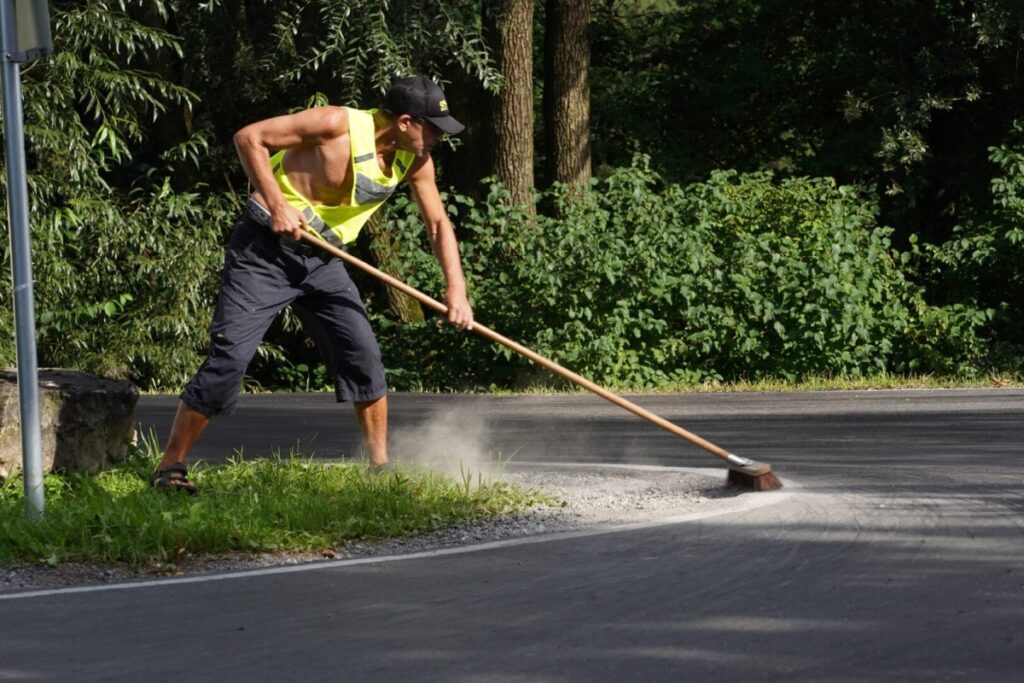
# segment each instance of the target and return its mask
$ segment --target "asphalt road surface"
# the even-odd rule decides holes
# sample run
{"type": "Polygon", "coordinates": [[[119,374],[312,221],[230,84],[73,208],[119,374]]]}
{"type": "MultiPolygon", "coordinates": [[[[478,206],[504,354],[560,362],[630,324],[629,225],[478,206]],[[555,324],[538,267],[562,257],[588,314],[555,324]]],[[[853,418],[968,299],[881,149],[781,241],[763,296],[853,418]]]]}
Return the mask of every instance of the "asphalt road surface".
{"type": "MultiPolygon", "coordinates": [[[[159,584],[127,589],[0,598],[0,681],[533,681],[1020,681],[1024,672],[1024,390],[649,396],[634,397],[638,403],[741,455],[772,463],[787,484],[785,496],[767,506],[698,520],[608,533],[401,560],[328,565],[303,572],[256,574],[226,580],[159,584]]],[[[483,397],[398,395],[391,397],[393,433],[461,441],[526,462],[621,462],[705,467],[717,464],[711,456],[592,396],[483,397]]],[[[197,457],[217,462],[239,449],[247,456],[297,449],[326,459],[353,455],[359,446],[351,416],[325,396],[246,396],[235,416],[214,422],[194,452],[197,457]]],[[[174,398],[144,397],[137,415],[163,439],[173,413],[174,398]]]]}

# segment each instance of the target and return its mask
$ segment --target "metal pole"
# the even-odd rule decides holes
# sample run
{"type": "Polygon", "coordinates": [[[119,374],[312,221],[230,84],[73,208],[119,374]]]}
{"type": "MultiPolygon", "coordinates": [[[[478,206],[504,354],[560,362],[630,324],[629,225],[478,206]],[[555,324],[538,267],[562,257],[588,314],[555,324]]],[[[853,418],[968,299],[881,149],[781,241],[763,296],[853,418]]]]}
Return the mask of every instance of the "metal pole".
{"type": "Polygon", "coordinates": [[[23,455],[23,473],[27,515],[35,520],[41,518],[44,510],[44,497],[38,389],[38,378],[29,223],[29,210],[21,96],[20,65],[13,60],[16,35],[14,0],[0,0],[0,34],[3,48],[2,71],[4,127],[8,198],[8,220],[10,232],[18,373],[20,420],[23,455]]]}

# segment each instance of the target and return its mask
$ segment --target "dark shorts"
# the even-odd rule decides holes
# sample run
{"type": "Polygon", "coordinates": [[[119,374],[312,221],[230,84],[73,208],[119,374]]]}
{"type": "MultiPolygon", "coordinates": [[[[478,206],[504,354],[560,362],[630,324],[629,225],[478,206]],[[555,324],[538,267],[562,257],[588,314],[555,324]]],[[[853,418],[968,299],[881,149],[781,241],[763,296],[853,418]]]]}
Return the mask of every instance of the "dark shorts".
{"type": "Polygon", "coordinates": [[[387,389],[379,348],[358,291],[340,260],[319,252],[314,246],[283,240],[244,213],[237,221],[227,247],[220,291],[211,327],[211,342],[207,358],[181,394],[182,401],[195,410],[207,416],[233,412],[246,369],[273,320],[288,305],[294,303],[304,321],[312,324],[315,339],[333,377],[338,401],[371,401],[386,395],[387,389]]]}

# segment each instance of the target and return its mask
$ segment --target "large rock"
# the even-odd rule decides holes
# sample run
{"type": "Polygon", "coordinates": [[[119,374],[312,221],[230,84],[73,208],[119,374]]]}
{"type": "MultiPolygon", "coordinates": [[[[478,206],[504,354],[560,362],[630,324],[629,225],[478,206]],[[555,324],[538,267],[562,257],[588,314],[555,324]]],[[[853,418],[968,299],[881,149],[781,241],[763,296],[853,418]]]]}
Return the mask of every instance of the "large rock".
{"type": "MultiPolygon", "coordinates": [[[[128,445],[134,441],[135,429],[134,409],[140,392],[131,382],[108,379],[72,370],[39,369],[39,405],[41,432],[41,446],[44,471],[94,472],[125,459],[128,445]]],[[[22,468],[22,452],[17,374],[16,370],[0,370],[0,478],[5,478],[22,468]]]]}

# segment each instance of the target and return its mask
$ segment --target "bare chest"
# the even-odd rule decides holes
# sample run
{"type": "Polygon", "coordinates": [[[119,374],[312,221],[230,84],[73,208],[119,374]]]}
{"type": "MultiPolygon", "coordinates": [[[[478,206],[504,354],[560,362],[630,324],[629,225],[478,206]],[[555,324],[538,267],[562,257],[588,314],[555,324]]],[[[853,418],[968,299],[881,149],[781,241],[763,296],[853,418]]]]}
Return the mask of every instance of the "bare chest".
{"type": "Polygon", "coordinates": [[[289,150],[284,159],[284,169],[292,186],[313,203],[330,205],[347,204],[351,196],[354,179],[348,137],[344,136],[327,144],[306,148],[298,148],[289,150]]]}

